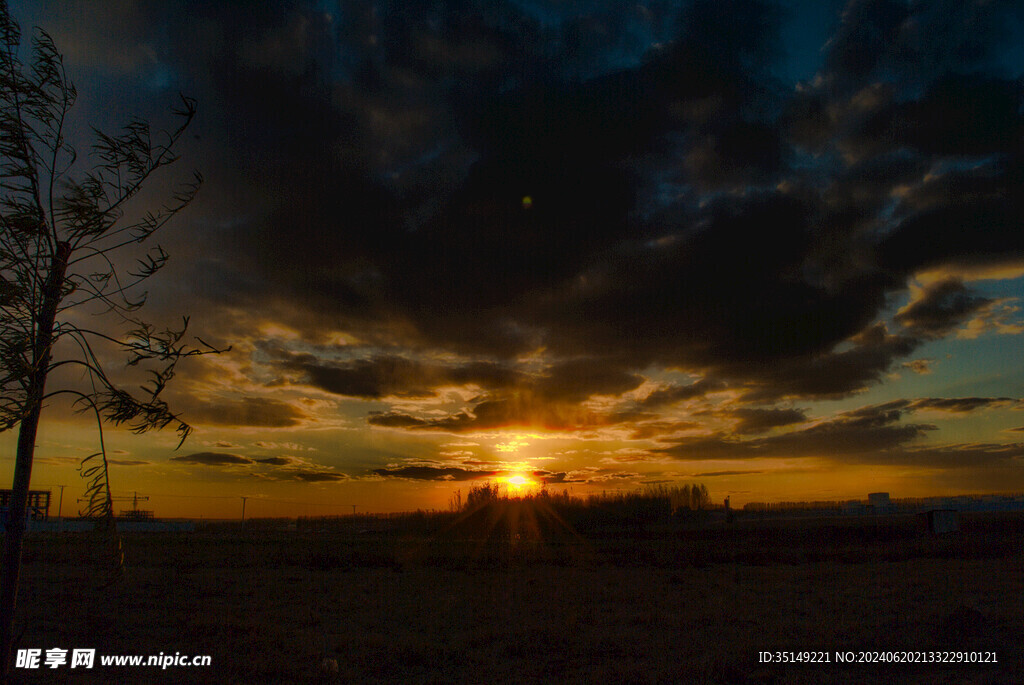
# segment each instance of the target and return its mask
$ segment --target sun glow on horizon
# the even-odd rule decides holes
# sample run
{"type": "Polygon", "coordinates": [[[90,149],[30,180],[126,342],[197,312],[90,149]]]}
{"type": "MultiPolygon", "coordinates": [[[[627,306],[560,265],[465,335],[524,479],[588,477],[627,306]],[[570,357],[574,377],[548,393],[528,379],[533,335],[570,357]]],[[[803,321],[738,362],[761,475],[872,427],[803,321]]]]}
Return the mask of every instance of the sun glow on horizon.
{"type": "Polygon", "coordinates": [[[536,481],[521,473],[514,473],[502,479],[506,485],[511,495],[521,495],[537,488],[538,484],[536,481]]]}

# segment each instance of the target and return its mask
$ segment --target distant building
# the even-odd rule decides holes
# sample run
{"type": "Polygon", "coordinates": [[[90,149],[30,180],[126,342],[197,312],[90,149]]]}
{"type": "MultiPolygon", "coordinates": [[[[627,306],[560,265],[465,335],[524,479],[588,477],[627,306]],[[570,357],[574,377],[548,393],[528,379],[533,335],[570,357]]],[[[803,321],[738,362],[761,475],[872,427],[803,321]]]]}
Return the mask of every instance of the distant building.
{"type": "MultiPolygon", "coordinates": [[[[48,520],[51,491],[30,490],[28,494],[27,511],[27,519],[37,521],[44,521],[48,520]]],[[[0,490],[0,526],[7,520],[7,516],[13,491],[9,489],[4,490],[0,490]]]]}
{"type": "Polygon", "coordinates": [[[154,519],[154,512],[151,510],[143,510],[134,508],[127,510],[122,510],[117,518],[121,521],[149,521],[154,519]]]}
{"type": "Polygon", "coordinates": [[[889,492],[868,493],[868,504],[874,509],[875,513],[884,513],[890,511],[892,505],[891,502],[889,492]]]}

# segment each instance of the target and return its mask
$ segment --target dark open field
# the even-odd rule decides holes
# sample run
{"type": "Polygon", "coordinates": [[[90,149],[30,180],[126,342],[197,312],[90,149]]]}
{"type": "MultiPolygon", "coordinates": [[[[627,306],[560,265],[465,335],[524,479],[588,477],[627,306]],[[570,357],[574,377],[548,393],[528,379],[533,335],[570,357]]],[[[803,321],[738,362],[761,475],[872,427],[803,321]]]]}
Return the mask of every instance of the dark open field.
{"type": "Polygon", "coordinates": [[[473,540],[451,533],[402,532],[286,531],[211,527],[189,534],[154,533],[125,535],[128,577],[112,589],[99,589],[103,543],[88,534],[33,534],[28,541],[19,612],[22,647],[96,648],[98,654],[210,654],[209,668],[102,668],[35,672],[26,682],[407,683],[567,682],[572,683],[808,683],[837,682],[1018,683],[1023,669],[1024,516],[1015,513],[965,515],[960,533],[929,537],[912,517],[718,523],[631,528],[546,540],[473,540]],[[999,664],[840,665],[833,651],[958,649],[996,652],[999,664]],[[758,664],[758,651],[828,649],[832,664],[758,664]],[[338,674],[320,672],[324,658],[337,660],[338,674]]]}

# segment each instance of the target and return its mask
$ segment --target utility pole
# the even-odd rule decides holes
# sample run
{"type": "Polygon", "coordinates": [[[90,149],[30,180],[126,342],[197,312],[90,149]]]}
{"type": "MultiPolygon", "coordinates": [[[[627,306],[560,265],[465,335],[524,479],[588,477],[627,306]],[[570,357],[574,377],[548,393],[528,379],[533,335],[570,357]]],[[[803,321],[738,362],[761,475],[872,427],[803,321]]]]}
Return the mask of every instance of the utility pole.
{"type": "Polygon", "coordinates": [[[353,510],[353,515],[354,517],[356,513],[356,509],[357,505],[353,504],[349,506],[351,506],[353,510]]]}
{"type": "Polygon", "coordinates": [[[246,500],[249,498],[246,496],[241,496],[242,504],[242,511],[241,520],[243,524],[245,520],[245,510],[246,500]]]}
{"type": "Polygon", "coordinates": [[[55,485],[61,489],[59,501],[57,518],[60,519],[61,517],[62,506],[63,492],[66,485],[55,485]]]}

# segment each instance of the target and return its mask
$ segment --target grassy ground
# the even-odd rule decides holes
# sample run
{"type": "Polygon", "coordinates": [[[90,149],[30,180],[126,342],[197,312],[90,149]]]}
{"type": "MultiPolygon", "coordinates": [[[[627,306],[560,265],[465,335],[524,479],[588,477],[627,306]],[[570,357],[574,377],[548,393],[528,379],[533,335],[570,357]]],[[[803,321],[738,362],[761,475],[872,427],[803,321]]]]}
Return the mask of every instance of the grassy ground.
{"type": "Polygon", "coordinates": [[[962,532],[940,538],[922,534],[911,519],[747,522],[701,528],[670,526],[609,530],[581,539],[489,541],[422,534],[205,530],[190,534],[138,534],[125,536],[128,578],[109,590],[97,588],[103,543],[84,535],[32,535],[28,543],[19,611],[23,647],[95,648],[99,654],[211,654],[211,668],[95,668],[91,670],[17,671],[27,682],[396,683],[719,683],[1010,682],[1024,667],[1022,592],[1024,588],[1024,516],[988,514],[965,519],[962,532]],[[758,651],[827,649],[834,663],[834,651],[941,649],[996,651],[998,665],[783,665],[758,663],[758,651]],[[321,672],[324,658],[337,662],[338,672],[321,672]]]}

